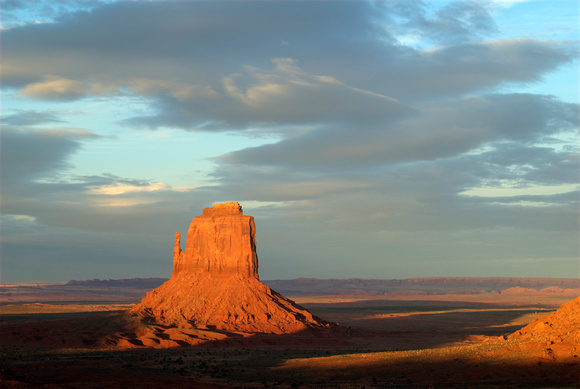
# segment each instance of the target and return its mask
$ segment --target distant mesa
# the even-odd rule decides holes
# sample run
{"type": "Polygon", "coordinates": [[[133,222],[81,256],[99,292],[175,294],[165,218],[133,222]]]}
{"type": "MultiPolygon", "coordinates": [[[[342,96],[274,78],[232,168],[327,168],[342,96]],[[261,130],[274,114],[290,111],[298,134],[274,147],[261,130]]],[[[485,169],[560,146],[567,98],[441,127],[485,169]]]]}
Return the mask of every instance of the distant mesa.
{"type": "Polygon", "coordinates": [[[177,232],[175,240],[172,277],[166,282],[147,294],[140,303],[129,312],[151,322],[182,328],[191,328],[240,332],[281,334],[297,332],[311,328],[331,326],[259,281],[254,218],[243,214],[242,208],[238,202],[229,202],[204,209],[202,215],[195,217],[189,227],[185,253],[181,249],[180,242],[181,236],[177,232]]]}
{"type": "Polygon", "coordinates": [[[101,280],[96,278],[89,280],[69,280],[64,286],[77,287],[95,287],[99,288],[106,287],[129,288],[141,289],[157,287],[167,280],[162,278],[142,278],[120,279],[115,279],[101,280]]]}

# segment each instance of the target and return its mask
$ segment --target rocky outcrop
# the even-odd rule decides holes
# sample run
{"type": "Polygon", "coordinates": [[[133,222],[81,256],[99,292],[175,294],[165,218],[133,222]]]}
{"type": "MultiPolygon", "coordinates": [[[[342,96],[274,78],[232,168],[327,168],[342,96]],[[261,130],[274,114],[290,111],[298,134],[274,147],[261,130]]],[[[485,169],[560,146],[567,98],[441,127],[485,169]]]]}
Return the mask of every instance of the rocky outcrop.
{"type": "Polygon", "coordinates": [[[545,317],[534,320],[531,323],[507,337],[507,341],[525,341],[529,347],[544,350],[546,354],[556,359],[577,358],[580,354],[580,296],[563,305],[555,312],[545,317]]]}
{"type": "Polygon", "coordinates": [[[181,250],[179,233],[177,233],[174,248],[173,274],[170,280],[147,294],[140,304],[134,307],[130,312],[152,322],[184,328],[213,329],[236,332],[291,333],[311,328],[326,326],[324,322],[290,300],[275,292],[259,281],[254,217],[243,215],[241,206],[236,202],[215,205],[203,210],[203,214],[194,218],[188,230],[186,251],[181,250]]]}

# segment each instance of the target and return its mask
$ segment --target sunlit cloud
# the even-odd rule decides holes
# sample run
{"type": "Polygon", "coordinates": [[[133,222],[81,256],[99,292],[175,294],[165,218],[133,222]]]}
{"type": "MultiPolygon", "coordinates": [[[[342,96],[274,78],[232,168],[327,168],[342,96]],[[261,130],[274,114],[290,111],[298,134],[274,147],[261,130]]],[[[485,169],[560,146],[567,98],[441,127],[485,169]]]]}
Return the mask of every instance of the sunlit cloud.
{"type": "Polygon", "coordinates": [[[545,186],[524,186],[524,187],[513,185],[509,185],[498,187],[483,187],[473,188],[459,193],[460,195],[478,197],[503,197],[526,196],[547,196],[572,192],[580,190],[580,185],[576,184],[567,185],[545,186]]]}
{"type": "Polygon", "coordinates": [[[136,185],[121,183],[117,183],[98,187],[93,187],[88,190],[89,195],[90,194],[108,195],[112,196],[138,192],[154,192],[165,191],[186,192],[195,189],[195,187],[173,187],[164,183],[146,183],[142,185],[136,185]]]}
{"type": "Polygon", "coordinates": [[[134,198],[124,198],[122,199],[101,199],[91,200],[90,203],[92,206],[101,207],[120,207],[118,208],[127,207],[131,207],[149,205],[154,204],[159,201],[154,199],[134,198]]]}
{"type": "Polygon", "coordinates": [[[32,98],[50,100],[73,100],[87,96],[95,95],[99,95],[115,91],[116,87],[107,86],[97,83],[90,84],[74,80],[62,78],[57,76],[45,76],[44,81],[30,84],[24,87],[21,91],[22,95],[32,98]]]}
{"type": "Polygon", "coordinates": [[[25,223],[34,223],[36,220],[36,218],[32,216],[26,215],[3,214],[1,219],[7,222],[9,221],[13,221],[25,223]]]}

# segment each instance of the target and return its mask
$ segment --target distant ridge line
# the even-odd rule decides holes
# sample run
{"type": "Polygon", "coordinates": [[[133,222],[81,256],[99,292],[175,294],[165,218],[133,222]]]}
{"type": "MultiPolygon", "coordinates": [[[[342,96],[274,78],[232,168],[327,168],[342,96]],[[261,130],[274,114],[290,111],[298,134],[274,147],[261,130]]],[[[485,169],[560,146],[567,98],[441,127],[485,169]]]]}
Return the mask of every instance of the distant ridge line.
{"type": "MultiPolygon", "coordinates": [[[[310,278],[280,279],[262,281],[272,287],[281,286],[302,290],[307,287],[312,287],[328,289],[350,289],[355,288],[384,290],[429,289],[454,290],[464,288],[480,288],[486,290],[501,290],[516,287],[540,289],[548,287],[557,287],[565,289],[580,289],[580,279],[574,278],[528,277],[417,277],[402,279],[382,279],[348,278],[344,279],[332,278],[328,279],[310,278]]],[[[161,284],[168,280],[167,278],[143,278],[111,279],[101,280],[96,278],[91,280],[70,280],[64,285],[69,286],[107,286],[144,288],[161,284]]]]}
{"type": "Polygon", "coordinates": [[[419,278],[395,279],[363,279],[359,278],[341,279],[329,279],[299,278],[291,280],[272,280],[264,282],[276,290],[289,294],[329,294],[339,291],[343,294],[367,293],[378,294],[411,290],[432,293],[443,293],[450,292],[466,294],[495,293],[531,293],[541,290],[551,293],[580,293],[580,280],[575,278],[522,277],[423,277],[419,278]]]}
{"type": "Polygon", "coordinates": [[[140,278],[118,279],[113,279],[101,280],[96,278],[89,280],[70,280],[64,285],[69,286],[104,286],[127,287],[141,287],[146,288],[150,287],[154,285],[159,285],[163,283],[168,280],[165,278],[140,278]]]}
{"type": "MultiPolygon", "coordinates": [[[[366,296],[370,298],[388,298],[406,295],[420,296],[453,294],[458,295],[494,295],[545,295],[575,298],[580,295],[580,280],[573,278],[525,277],[421,277],[402,279],[364,279],[360,278],[336,279],[298,278],[287,280],[267,280],[262,282],[282,294],[295,297],[314,296],[366,296]]],[[[91,301],[138,302],[149,291],[158,287],[168,280],[164,278],[128,278],[102,280],[98,279],[86,280],[71,280],[66,283],[50,283],[34,282],[0,285],[0,305],[19,302],[76,301],[91,301]]]]}

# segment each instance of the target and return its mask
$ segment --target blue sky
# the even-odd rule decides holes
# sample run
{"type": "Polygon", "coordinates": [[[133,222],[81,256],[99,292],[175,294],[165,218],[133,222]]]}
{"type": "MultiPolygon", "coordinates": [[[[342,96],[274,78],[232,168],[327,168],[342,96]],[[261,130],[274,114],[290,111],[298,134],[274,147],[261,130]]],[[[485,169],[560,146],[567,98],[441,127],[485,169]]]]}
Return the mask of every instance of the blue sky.
{"type": "Polygon", "coordinates": [[[578,39],[579,6],[577,1],[376,1],[372,2],[22,1],[1,0],[1,39],[2,209],[0,282],[51,281],[97,278],[170,277],[174,232],[185,234],[191,220],[214,202],[240,201],[246,214],[255,216],[261,279],[316,278],[400,278],[430,276],[579,276],[578,215],[578,142],[579,104],[578,39]]]}

